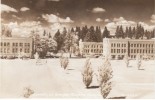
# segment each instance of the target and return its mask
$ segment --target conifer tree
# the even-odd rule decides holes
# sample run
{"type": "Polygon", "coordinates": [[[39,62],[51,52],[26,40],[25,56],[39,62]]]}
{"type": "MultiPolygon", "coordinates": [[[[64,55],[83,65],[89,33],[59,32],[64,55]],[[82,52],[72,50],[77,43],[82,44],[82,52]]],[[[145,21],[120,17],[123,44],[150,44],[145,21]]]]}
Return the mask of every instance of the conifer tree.
{"type": "Polygon", "coordinates": [[[102,38],[106,38],[104,37],[109,38],[109,36],[110,32],[108,30],[106,26],[105,26],[102,36],[102,38]]]}

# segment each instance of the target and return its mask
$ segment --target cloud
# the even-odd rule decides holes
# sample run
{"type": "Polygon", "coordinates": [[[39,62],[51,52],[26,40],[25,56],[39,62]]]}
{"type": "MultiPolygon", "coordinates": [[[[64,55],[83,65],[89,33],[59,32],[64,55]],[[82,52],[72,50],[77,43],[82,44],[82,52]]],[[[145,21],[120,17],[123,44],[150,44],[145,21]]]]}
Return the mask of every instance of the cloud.
{"type": "Polygon", "coordinates": [[[28,10],[30,10],[30,8],[24,7],[23,7],[19,10],[23,12],[24,12],[28,10]]]}
{"type": "Polygon", "coordinates": [[[97,22],[101,22],[104,21],[100,18],[97,18],[96,20],[97,22]]]}
{"type": "Polygon", "coordinates": [[[104,22],[106,22],[106,23],[111,21],[109,19],[105,19],[104,22]]]}
{"type": "Polygon", "coordinates": [[[98,7],[94,8],[92,10],[93,13],[102,13],[106,11],[105,9],[98,7]]]}
{"type": "Polygon", "coordinates": [[[8,5],[0,4],[1,12],[1,13],[5,12],[9,13],[10,12],[18,12],[16,9],[9,6],[8,5]]]}
{"type": "Polygon", "coordinates": [[[155,14],[151,16],[151,20],[149,20],[153,23],[155,23],[155,14]]]}
{"type": "Polygon", "coordinates": [[[115,18],[112,20],[116,22],[120,21],[122,21],[126,20],[122,17],[118,17],[120,18],[115,18]]]}
{"type": "Polygon", "coordinates": [[[50,14],[48,14],[44,14],[46,15],[42,15],[42,19],[43,18],[50,23],[73,23],[74,21],[69,18],[71,17],[66,17],[66,19],[61,18],[53,14],[48,15],[50,14]]]}
{"type": "Polygon", "coordinates": [[[41,24],[40,21],[27,21],[20,23],[20,26],[23,27],[30,27],[37,26],[41,24]]]}
{"type": "Polygon", "coordinates": [[[148,29],[146,30],[152,31],[155,27],[155,25],[149,25],[144,22],[140,22],[137,24],[139,24],[143,26],[145,30],[148,29]]]}
{"type": "MultiPolygon", "coordinates": [[[[129,26],[134,27],[137,25],[137,23],[133,21],[129,21],[122,17],[118,18],[114,18],[112,22],[110,22],[105,25],[108,29],[110,31],[111,35],[114,35],[117,27],[118,26],[122,25],[124,30],[125,30],[126,27],[131,27],[129,26]]],[[[146,29],[150,31],[153,30],[154,27],[155,29],[155,25],[149,25],[144,22],[139,22],[138,24],[140,24],[144,27],[145,31],[146,29]]]]}
{"type": "Polygon", "coordinates": [[[3,25],[8,26],[8,29],[9,27],[12,31],[12,35],[17,36],[29,36],[32,30],[38,30],[38,33],[41,34],[42,34],[43,30],[43,27],[41,26],[39,21],[25,21],[21,23],[20,24],[16,22],[11,22],[7,24],[3,24],[2,22],[3,25]]]}

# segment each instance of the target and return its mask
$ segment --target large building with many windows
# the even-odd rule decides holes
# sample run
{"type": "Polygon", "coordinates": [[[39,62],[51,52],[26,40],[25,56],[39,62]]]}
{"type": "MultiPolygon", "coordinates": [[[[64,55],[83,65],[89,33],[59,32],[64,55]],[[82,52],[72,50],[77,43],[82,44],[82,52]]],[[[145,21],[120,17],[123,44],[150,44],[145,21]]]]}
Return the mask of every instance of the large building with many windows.
{"type": "MultiPolygon", "coordinates": [[[[149,39],[144,40],[140,39],[109,39],[109,44],[110,50],[109,48],[110,55],[112,59],[123,59],[126,54],[132,59],[135,59],[138,54],[142,57],[144,58],[145,57],[149,59],[155,59],[155,39],[151,39],[147,40],[149,39]]],[[[85,42],[79,41],[79,43],[80,53],[85,56],[90,55],[102,55],[104,50],[105,49],[107,49],[103,47],[104,41],[102,42],[85,42]]]]}
{"type": "Polygon", "coordinates": [[[20,37],[16,38],[18,37],[14,38],[16,37],[1,37],[0,40],[0,56],[4,58],[13,57],[17,57],[22,56],[31,57],[32,55],[32,44],[33,46],[32,42],[32,38],[20,37]]]}

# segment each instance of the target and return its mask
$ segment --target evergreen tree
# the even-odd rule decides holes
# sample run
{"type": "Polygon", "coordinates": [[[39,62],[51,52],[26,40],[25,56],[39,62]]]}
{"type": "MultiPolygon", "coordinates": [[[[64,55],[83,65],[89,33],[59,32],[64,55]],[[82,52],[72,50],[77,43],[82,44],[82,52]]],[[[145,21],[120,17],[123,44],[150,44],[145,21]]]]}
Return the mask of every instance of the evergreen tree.
{"type": "Polygon", "coordinates": [[[131,26],[130,25],[128,32],[128,37],[131,38],[132,38],[133,34],[131,26]]]}
{"type": "Polygon", "coordinates": [[[136,34],[136,28],[134,27],[132,31],[132,38],[135,38],[136,34]]]}
{"type": "Polygon", "coordinates": [[[63,40],[62,41],[62,36],[59,30],[58,30],[54,36],[54,39],[57,43],[57,53],[58,51],[59,50],[61,49],[63,40]]]}
{"type": "Polygon", "coordinates": [[[102,38],[106,38],[104,37],[109,38],[109,36],[110,32],[108,30],[106,26],[105,26],[102,36],[102,38]]]}
{"type": "Polygon", "coordinates": [[[75,32],[73,26],[71,29],[72,34],[73,33],[75,32]]]}
{"type": "Polygon", "coordinates": [[[89,30],[89,31],[91,35],[91,41],[93,42],[97,42],[97,38],[95,32],[94,26],[91,26],[89,30]]]}
{"type": "Polygon", "coordinates": [[[92,40],[92,36],[90,31],[88,31],[84,39],[84,42],[94,42],[92,40]]]}
{"type": "Polygon", "coordinates": [[[46,36],[46,31],[44,29],[43,36],[46,36]]]}
{"type": "Polygon", "coordinates": [[[97,42],[101,42],[102,40],[101,31],[100,27],[96,26],[96,32],[97,42]]]}
{"type": "Polygon", "coordinates": [[[129,28],[127,26],[124,34],[124,38],[129,37],[129,28]]]}
{"type": "Polygon", "coordinates": [[[122,25],[121,24],[119,31],[119,38],[124,38],[124,33],[122,25]]]}
{"type": "Polygon", "coordinates": [[[67,32],[67,30],[65,26],[63,29],[62,35],[65,36],[66,36],[67,32]]]}
{"type": "Polygon", "coordinates": [[[83,41],[85,37],[88,31],[88,30],[87,26],[83,26],[85,27],[82,27],[81,34],[82,32],[82,39],[83,41]]]}
{"type": "Polygon", "coordinates": [[[151,33],[151,38],[155,38],[155,29],[153,29],[153,31],[151,33]]]}
{"type": "Polygon", "coordinates": [[[52,38],[50,31],[49,33],[49,38],[52,38]]]}
{"type": "Polygon", "coordinates": [[[120,28],[121,27],[117,26],[115,34],[116,38],[119,38],[119,32],[120,28]]]}

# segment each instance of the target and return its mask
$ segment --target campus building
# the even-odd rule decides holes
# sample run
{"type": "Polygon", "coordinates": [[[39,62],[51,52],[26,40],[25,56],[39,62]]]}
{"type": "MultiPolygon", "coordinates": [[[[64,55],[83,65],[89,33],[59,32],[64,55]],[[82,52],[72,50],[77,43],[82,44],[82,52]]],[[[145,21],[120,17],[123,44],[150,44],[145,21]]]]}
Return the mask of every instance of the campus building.
{"type": "Polygon", "coordinates": [[[8,58],[9,57],[17,57],[22,56],[31,57],[32,55],[32,44],[33,46],[32,42],[32,38],[20,37],[1,37],[0,40],[0,57],[8,58]]]}
{"type": "MultiPolygon", "coordinates": [[[[150,59],[155,59],[155,39],[148,39],[150,40],[146,39],[145,40],[139,39],[108,39],[109,41],[109,47],[108,51],[111,53],[109,53],[112,59],[123,59],[125,55],[127,55],[132,59],[136,59],[136,58],[138,54],[142,57],[145,58],[143,57],[150,59]]],[[[102,55],[104,51],[104,49],[106,49],[108,48],[104,46],[105,42],[103,38],[103,42],[82,42],[80,39],[79,44],[80,52],[83,56],[94,55],[102,55]]]]}

